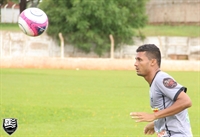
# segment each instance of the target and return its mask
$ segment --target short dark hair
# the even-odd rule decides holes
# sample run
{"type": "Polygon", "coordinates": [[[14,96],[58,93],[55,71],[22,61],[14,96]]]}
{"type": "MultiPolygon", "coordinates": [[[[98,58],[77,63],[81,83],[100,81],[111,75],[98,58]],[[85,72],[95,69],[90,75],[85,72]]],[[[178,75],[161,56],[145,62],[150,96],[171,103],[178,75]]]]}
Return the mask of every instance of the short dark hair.
{"type": "Polygon", "coordinates": [[[150,59],[156,59],[159,67],[160,67],[161,63],[161,55],[160,50],[156,45],[152,44],[144,44],[144,45],[137,47],[139,48],[135,51],[138,52],[146,52],[147,57],[150,59]]]}

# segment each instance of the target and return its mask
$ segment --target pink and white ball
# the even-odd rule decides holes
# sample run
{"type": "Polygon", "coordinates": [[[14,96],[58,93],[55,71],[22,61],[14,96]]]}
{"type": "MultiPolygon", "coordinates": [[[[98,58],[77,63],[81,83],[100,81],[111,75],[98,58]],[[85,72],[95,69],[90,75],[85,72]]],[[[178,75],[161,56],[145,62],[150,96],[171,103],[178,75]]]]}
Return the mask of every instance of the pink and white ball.
{"type": "Polygon", "coordinates": [[[20,28],[26,35],[31,36],[38,36],[45,32],[47,30],[48,26],[48,18],[45,12],[38,8],[28,8],[24,10],[20,15],[18,19],[18,24],[20,28]]]}

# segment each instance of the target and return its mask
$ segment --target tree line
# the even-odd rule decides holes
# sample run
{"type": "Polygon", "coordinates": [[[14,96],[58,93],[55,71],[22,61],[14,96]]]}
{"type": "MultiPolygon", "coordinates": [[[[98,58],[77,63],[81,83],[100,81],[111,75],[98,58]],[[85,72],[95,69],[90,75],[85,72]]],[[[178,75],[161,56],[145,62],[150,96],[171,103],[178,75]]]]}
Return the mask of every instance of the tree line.
{"type": "MultiPolygon", "coordinates": [[[[62,33],[66,42],[88,53],[92,50],[100,56],[104,53],[110,51],[110,40],[109,36],[112,35],[114,39],[115,49],[123,45],[128,45],[133,44],[133,35],[144,39],[144,35],[140,32],[140,28],[143,28],[147,23],[148,19],[146,13],[146,4],[147,0],[43,0],[42,2],[39,0],[13,0],[14,2],[18,1],[20,6],[20,13],[27,8],[27,3],[31,3],[31,7],[37,7],[43,10],[47,14],[49,21],[49,26],[47,32],[51,37],[58,38],[58,34],[62,33]]],[[[0,0],[1,4],[5,3],[8,0],[0,0]]]]}

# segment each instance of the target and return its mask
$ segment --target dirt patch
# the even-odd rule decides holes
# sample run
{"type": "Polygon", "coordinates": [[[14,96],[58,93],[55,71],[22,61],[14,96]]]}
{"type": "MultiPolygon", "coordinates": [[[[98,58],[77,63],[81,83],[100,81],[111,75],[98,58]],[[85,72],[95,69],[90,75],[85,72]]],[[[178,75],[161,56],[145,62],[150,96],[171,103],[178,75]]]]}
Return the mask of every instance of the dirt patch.
{"type": "MultiPolygon", "coordinates": [[[[14,57],[12,58],[4,58],[0,59],[0,67],[3,68],[46,68],[67,69],[77,69],[98,70],[135,70],[134,64],[135,60],[133,59],[120,59],[90,58],[47,58],[32,58],[28,57],[20,58],[14,57]]],[[[200,61],[192,60],[193,61],[185,60],[162,60],[162,65],[161,69],[163,70],[184,71],[200,71],[200,61]]]]}

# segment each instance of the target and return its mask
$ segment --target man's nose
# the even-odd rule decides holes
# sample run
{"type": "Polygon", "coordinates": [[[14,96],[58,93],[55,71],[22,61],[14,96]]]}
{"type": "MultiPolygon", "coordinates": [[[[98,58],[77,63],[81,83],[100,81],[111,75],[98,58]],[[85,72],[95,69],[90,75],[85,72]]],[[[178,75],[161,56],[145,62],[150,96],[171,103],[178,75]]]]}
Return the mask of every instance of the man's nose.
{"type": "Polygon", "coordinates": [[[135,66],[139,65],[137,63],[137,61],[135,61],[134,66],[135,66]]]}

